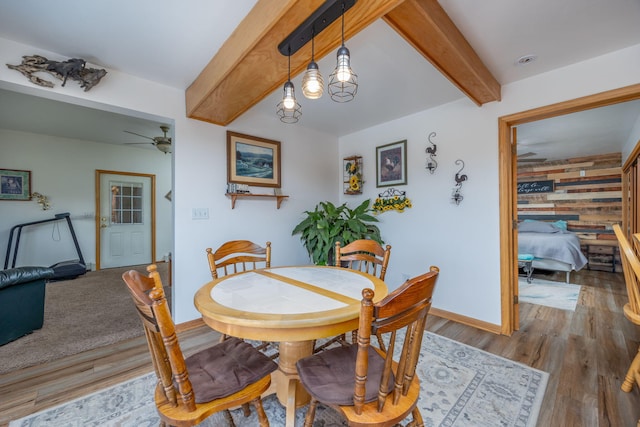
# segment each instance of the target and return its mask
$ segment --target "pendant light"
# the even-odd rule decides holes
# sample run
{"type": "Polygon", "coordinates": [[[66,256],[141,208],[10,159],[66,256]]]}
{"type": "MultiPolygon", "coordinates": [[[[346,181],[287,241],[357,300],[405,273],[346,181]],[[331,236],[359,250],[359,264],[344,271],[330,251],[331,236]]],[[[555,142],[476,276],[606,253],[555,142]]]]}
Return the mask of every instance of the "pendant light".
{"type": "Polygon", "coordinates": [[[289,47],[288,54],[288,79],[284,86],[284,93],[282,101],[277,106],[277,113],[281,121],[285,123],[296,123],[301,115],[301,105],[296,100],[294,86],[290,79],[290,62],[291,52],[289,47]]]}
{"type": "Polygon", "coordinates": [[[314,59],[314,42],[315,32],[313,32],[311,40],[312,42],[312,56],[311,61],[308,65],[302,80],[302,90],[305,97],[309,99],[317,99],[321,97],[323,93],[324,80],[321,74],[320,74],[318,66],[314,59]]]}
{"type": "Polygon", "coordinates": [[[357,80],[357,76],[350,67],[350,53],[344,44],[344,3],[342,9],[342,44],[337,53],[337,65],[330,77],[328,88],[332,100],[339,102],[347,102],[352,100],[356,95],[358,87],[357,80]]]}

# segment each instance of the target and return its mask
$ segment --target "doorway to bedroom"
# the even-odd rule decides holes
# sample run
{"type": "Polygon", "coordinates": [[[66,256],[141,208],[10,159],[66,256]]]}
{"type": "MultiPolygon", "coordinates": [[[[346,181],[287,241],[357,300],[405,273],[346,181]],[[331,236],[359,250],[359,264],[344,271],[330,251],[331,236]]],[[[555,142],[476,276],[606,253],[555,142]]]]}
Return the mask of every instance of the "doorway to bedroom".
{"type": "MultiPolygon", "coordinates": [[[[587,111],[640,99],[640,85],[631,86],[581,98],[502,117],[499,120],[500,205],[501,277],[502,333],[509,335],[519,328],[518,251],[517,241],[518,205],[517,183],[518,171],[518,154],[527,159],[539,154],[527,154],[534,150],[518,151],[519,131],[526,129],[526,125],[578,112],[587,111]]],[[[574,204],[583,196],[575,196],[574,204]]],[[[577,174],[580,179],[581,169],[577,168],[577,174]]],[[[580,157],[579,151],[572,157],[580,157]]],[[[621,205],[626,204],[620,200],[621,205]]]]}

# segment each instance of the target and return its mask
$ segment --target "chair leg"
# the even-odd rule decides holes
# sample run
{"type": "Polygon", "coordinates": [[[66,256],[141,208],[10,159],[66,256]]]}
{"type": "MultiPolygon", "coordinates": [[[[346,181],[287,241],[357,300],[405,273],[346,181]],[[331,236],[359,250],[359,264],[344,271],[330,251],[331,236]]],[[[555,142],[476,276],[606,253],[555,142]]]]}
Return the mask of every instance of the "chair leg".
{"type": "Polygon", "coordinates": [[[416,406],[412,412],[412,416],[413,418],[411,422],[406,425],[406,427],[424,427],[424,422],[422,418],[421,414],[418,408],[416,406]]]}
{"type": "Polygon", "coordinates": [[[243,403],[245,404],[242,404],[243,415],[246,417],[249,417],[251,413],[250,407],[248,403],[243,403]]]}
{"type": "Polygon", "coordinates": [[[312,397],[309,404],[305,418],[304,425],[304,427],[313,427],[313,423],[315,418],[315,413],[318,401],[316,399],[312,397]]]}
{"type": "Polygon", "coordinates": [[[261,398],[257,398],[252,401],[252,403],[256,409],[257,414],[260,427],[269,427],[269,422],[265,412],[263,406],[261,398]]]}
{"type": "Polygon", "coordinates": [[[625,377],[625,379],[621,387],[624,392],[631,392],[635,383],[640,387],[640,347],[638,352],[632,362],[625,377]]]}
{"type": "Polygon", "coordinates": [[[236,427],[231,414],[229,410],[224,410],[223,413],[224,413],[224,417],[229,425],[229,427],[236,427]]]}

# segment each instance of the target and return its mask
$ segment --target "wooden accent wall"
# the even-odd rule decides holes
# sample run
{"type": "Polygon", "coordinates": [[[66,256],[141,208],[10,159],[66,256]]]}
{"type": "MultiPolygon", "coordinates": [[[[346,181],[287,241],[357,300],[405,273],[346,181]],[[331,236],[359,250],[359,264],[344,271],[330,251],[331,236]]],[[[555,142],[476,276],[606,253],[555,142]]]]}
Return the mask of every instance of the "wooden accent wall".
{"type": "MultiPolygon", "coordinates": [[[[602,155],[581,157],[532,164],[522,162],[518,164],[518,183],[524,182],[553,180],[555,191],[546,193],[518,194],[518,220],[531,219],[549,221],[566,220],[570,231],[577,233],[580,237],[583,251],[589,259],[591,269],[611,269],[611,257],[618,244],[612,229],[613,223],[622,223],[622,183],[621,152],[602,155]]],[[[618,255],[615,270],[620,271],[618,255]]]]}

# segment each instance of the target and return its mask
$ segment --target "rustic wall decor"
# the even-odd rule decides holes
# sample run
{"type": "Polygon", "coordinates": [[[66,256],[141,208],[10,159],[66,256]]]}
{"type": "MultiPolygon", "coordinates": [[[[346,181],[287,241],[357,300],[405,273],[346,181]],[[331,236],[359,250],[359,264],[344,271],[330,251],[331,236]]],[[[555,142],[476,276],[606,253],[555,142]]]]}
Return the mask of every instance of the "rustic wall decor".
{"type": "Polygon", "coordinates": [[[35,73],[42,72],[46,72],[61,80],[64,87],[68,79],[76,80],[85,91],[89,90],[98,83],[108,73],[103,69],[87,68],[85,59],[74,58],[64,61],[54,61],[38,55],[32,55],[30,56],[23,56],[22,63],[18,65],[5,64],[11,69],[18,71],[28,78],[33,83],[40,86],[52,88],[55,85],[49,81],[35,75],[35,73]]]}
{"type": "Polygon", "coordinates": [[[436,132],[431,132],[428,136],[428,141],[431,145],[431,147],[426,147],[425,151],[429,156],[427,161],[426,168],[432,175],[437,168],[438,165],[436,160],[435,160],[437,148],[436,144],[432,142],[431,138],[436,136],[436,132]]]}

